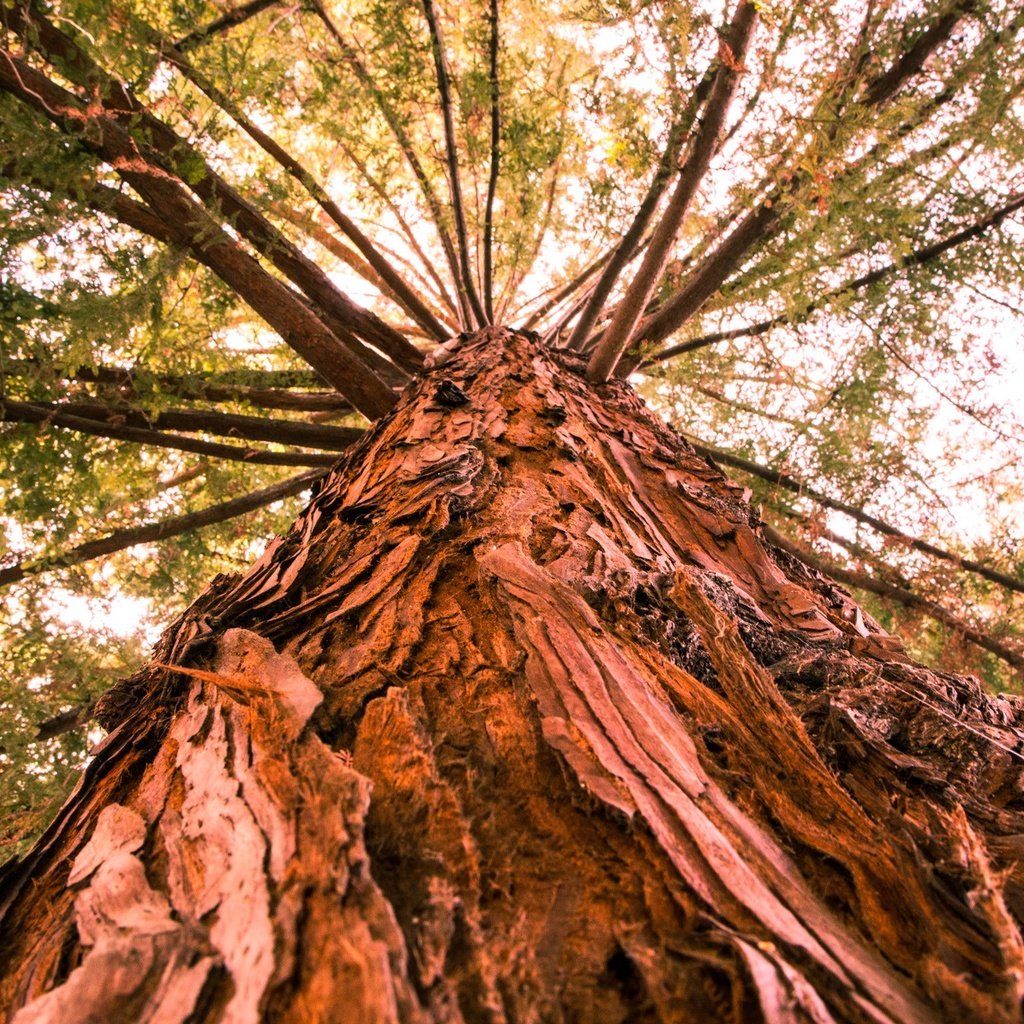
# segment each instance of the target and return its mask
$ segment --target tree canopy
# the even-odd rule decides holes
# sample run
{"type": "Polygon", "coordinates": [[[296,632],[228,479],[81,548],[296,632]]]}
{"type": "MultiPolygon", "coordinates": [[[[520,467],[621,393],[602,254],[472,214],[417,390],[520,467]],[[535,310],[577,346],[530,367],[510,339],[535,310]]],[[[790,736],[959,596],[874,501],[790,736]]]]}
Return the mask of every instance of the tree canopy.
{"type": "Polygon", "coordinates": [[[1007,687],[1023,673],[1020,439],[1024,434],[1010,381],[1020,327],[1024,9],[998,0],[830,3],[595,0],[457,3],[356,0],[246,3],[0,0],[4,50],[0,60],[0,378],[3,620],[4,814],[33,807],[86,751],[91,703],[141,655],[143,639],[78,620],[82,598],[114,610],[135,599],[165,622],[215,573],[237,570],[292,516],[301,496],[453,336],[494,322],[537,332],[548,344],[582,353],[594,383],[625,374],[680,432],[755,491],[776,542],[860,591],[885,625],[906,630],[916,653],[1007,687]]]}

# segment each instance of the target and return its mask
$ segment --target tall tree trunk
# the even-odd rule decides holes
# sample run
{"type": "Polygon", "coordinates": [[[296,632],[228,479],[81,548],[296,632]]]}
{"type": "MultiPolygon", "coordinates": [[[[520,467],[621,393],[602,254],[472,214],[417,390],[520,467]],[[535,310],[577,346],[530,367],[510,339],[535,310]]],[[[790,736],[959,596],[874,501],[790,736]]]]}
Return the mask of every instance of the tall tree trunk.
{"type": "Polygon", "coordinates": [[[162,639],[156,662],[105,699],[109,735],[43,840],[0,878],[0,1003],[15,1023],[103,1021],[543,1022],[667,1021],[1018,1021],[1024,980],[1020,704],[984,694],[977,682],[917,667],[839,588],[766,543],[744,494],[647,412],[625,384],[587,385],[583,362],[501,329],[485,329],[425,376],[327,478],[295,525],[243,578],[221,578],[162,639]]]}

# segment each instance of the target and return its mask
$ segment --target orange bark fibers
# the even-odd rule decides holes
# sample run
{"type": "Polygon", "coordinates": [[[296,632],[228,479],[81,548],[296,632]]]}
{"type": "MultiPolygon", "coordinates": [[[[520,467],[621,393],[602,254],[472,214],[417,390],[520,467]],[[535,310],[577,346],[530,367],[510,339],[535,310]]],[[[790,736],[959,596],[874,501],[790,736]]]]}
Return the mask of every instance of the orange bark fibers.
{"type": "Polygon", "coordinates": [[[582,359],[543,351],[530,338],[494,327],[462,342],[445,364],[429,371],[323,481],[309,507],[244,577],[221,578],[163,638],[154,665],[107,696],[104,713],[113,730],[75,794],[36,849],[1,877],[0,1001],[15,1023],[98,1020],[352,1022],[1019,1021],[1022,990],[1021,705],[984,694],[977,682],[920,668],[835,585],[767,543],[743,492],[650,415],[625,384],[588,385],[582,359]]]}

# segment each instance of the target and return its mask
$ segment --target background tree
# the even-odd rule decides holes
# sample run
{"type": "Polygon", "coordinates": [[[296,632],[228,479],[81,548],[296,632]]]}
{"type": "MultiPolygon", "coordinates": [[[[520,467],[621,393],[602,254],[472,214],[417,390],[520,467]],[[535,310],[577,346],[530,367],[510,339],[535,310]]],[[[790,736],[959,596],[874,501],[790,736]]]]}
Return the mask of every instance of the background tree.
{"type": "MultiPolygon", "coordinates": [[[[820,772],[851,770],[841,744],[878,743],[878,736],[843,736],[835,717],[789,693],[817,754],[761,672],[813,687],[861,678],[863,658],[888,665],[875,703],[948,723],[951,706],[970,719],[943,753],[966,780],[983,756],[957,744],[972,735],[993,759],[985,785],[1011,786],[1015,738],[991,731],[1011,713],[966,684],[913,673],[872,622],[800,564],[859,589],[883,624],[905,628],[913,652],[1004,687],[1021,671],[1018,424],[997,378],[1018,325],[1021,117],[1020,10],[1004,3],[832,4],[477,4],[119,4],[6,4],[3,8],[3,401],[7,535],[5,798],[10,850],[63,769],[82,760],[97,698],[139,660],[139,643],[67,625],[75,596],[146,596],[166,617],[190,601],[213,572],[240,568],[341,452],[347,456],[303,521],[241,584],[222,583],[197,606],[288,646],[320,684],[288,558],[322,582],[341,567],[305,553],[321,509],[346,509],[333,559],[369,543],[398,579],[415,544],[393,510],[407,502],[424,514],[423,537],[497,546],[479,570],[505,593],[508,642],[546,661],[553,652],[509,610],[525,587],[539,612],[582,629],[587,615],[510,554],[459,448],[470,437],[489,467],[502,466],[479,421],[440,430],[429,409],[511,408],[494,375],[541,389],[522,403],[536,425],[507,432],[529,451],[539,422],[580,439],[590,413],[603,425],[587,437],[642,489],[644,475],[609,441],[614,426],[629,450],[683,461],[691,488],[708,488],[720,560],[693,564],[752,585],[781,640],[751,635],[751,609],[706,578],[677,577],[686,557],[651,554],[669,535],[677,545],[703,514],[660,505],[645,521],[584,447],[565,525],[539,514],[534,566],[567,557],[573,583],[605,625],[644,638],[710,690],[678,698],[679,678],[647,667],[699,727],[702,771],[726,772],[715,727],[748,745],[741,761],[756,777],[766,753],[728,713],[752,697],[793,783],[722,805],[773,815],[785,840],[840,864],[835,872],[796,857],[816,894],[854,880],[838,901],[899,975],[917,955],[935,959],[911,995],[864,959],[853,970],[863,1007],[819,958],[804,991],[791,956],[767,968],[756,942],[801,943],[762,905],[757,928],[684,869],[636,790],[620,798],[578,752],[580,722],[544,712],[546,740],[599,803],[644,820],[699,900],[683,914],[712,912],[743,936],[720,963],[706,935],[686,953],[705,973],[658,973],[621,934],[604,954],[609,1016],[628,1004],[666,1011],[659,984],[695,1006],[768,1007],[769,973],[809,1013],[921,1015],[926,1004],[1012,1015],[1015,930],[974,831],[987,835],[990,855],[1010,859],[1012,826],[986,803],[967,823],[898,782],[909,767],[890,752],[873,766],[876,790],[852,776],[859,811],[820,772]],[[915,890],[903,930],[878,901],[910,863],[898,843],[873,875],[852,841],[897,793],[929,819],[912,838],[940,865],[959,856],[977,904],[1003,958],[933,952],[923,935],[955,926],[915,890]],[[454,494],[361,506],[352,474],[392,465],[380,437],[422,456],[428,423],[454,494]],[[639,415],[610,378],[638,371],[637,386],[694,445],[750,485],[742,497],[639,415]],[[759,501],[776,567],[745,549],[743,569],[731,552],[749,496],[759,501]],[[786,630],[823,642],[852,630],[851,660],[808,659],[786,630]],[[788,800],[811,785],[829,794],[809,819],[788,800]],[[244,606],[268,566],[263,618],[244,606]],[[538,332],[531,358],[518,337],[491,324],[538,332]],[[975,985],[949,980],[969,962],[981,972],[975,985]],[[820,823],[837,815],[847,824],[825,842],[820,823]],[[601,483],[589,506],[578,499],[586,476],[601,483]],[[600,547],[599,563],[583,559],[570,541],[600,547]],[[718,617],[735,614],[748,654],[718,617]],[[575,394],[574,405],[550,400],[547,386],[575,394]]],[[[417,999],[494,1006],[509,962],[465,960],[477,994],[414,943],[440,943],[468,883],[447,878],[452,897],[386,894],[406,939],[372,932],[397,958],[411,941],[419,979],[394,997],[407,1017],[417,999]],[[410,937],[423,906],[438,915],[440,933],[410,937]]],[[[187,682],[249,679],[212,669],[212,639],[188,640],[195,610],[163,642],[161,658],[193,674],[148,668],[142,689],[115,689],[103,721],[123,725],[127,693],[146,710],[128,718],[151,756],[187,682]]],[[[352,731],[394,711],[386,687],[408,679],[400,658],[351,705],[328,699],[317,729],[385,793],[396,763],[367,761],[352,731]]],[[[100,806],[95,792],[51,834],[80,847],[100,806]]],[[[48,986],[102,942],[86,942],[25,990],[48,986]]],[[[932,743],[902,719],[894,745],[932,743]]],[[[373,864],[389,863],[382,809],[373,864]]],[[[128,772],[113,743],[97,764],[128,772]]],[[[397,621],[379,589],[370,602],[389,624],[397,621]]]]}

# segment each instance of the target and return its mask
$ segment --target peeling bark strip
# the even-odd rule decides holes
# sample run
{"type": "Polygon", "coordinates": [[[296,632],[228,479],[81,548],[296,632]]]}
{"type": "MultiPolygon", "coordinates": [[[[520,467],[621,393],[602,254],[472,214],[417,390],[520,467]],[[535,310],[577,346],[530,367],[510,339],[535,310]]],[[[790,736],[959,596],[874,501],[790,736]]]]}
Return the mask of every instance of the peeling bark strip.
{"type": "Polygon", "coordinates": [[[856,1022],[1019,1021],[1024,988],[1021,702],[986,696],[977,682],[920,668],[836,586],[768,543],[740,490],[647,413],[625,384],[587,385],[583,360],[545,352],[524,336],[492,328],[459,344],[326,478],[308,509],[244,577],[222,577],[163,639],[154,665],[107,697],[102,711],[113,731],[38,848],[0,876],[0,1003],[13,1021],[685,1021],[856,1022]]]}
{"type": "Polygon", "coordinates": [[[369,877],[363,834],[371,784],[304,727],[322,695],[290,657],[277,655],[269,642],[245,630],[229,630],[219,641],[216,669],[192,685],[160,749],[134,790],[129,806],[109,802],[100,812],[91,835],[72,862],[67,882],[74,894],[74,929],[65,958],[76,964],[63,983],[25,1004],[12,1018],[14,1024],[65,1024],[90,1021],[158,1020],[170,1024],[200,1019],[248,1023],[266,1012],[269,1019],[351,1022],[347,1006],[322,1000],[335,979],[344,976],[353,1002],[384,1002],[416,1019],[413,995],[401,981],[402,944],[388,904],[369,877]],[[299,927],[307,941],[315,940],[316,957],[296,960],[299,927]],[[270,1010],[285,990],[289,1009],[275,1018],[270,1010]]]}

